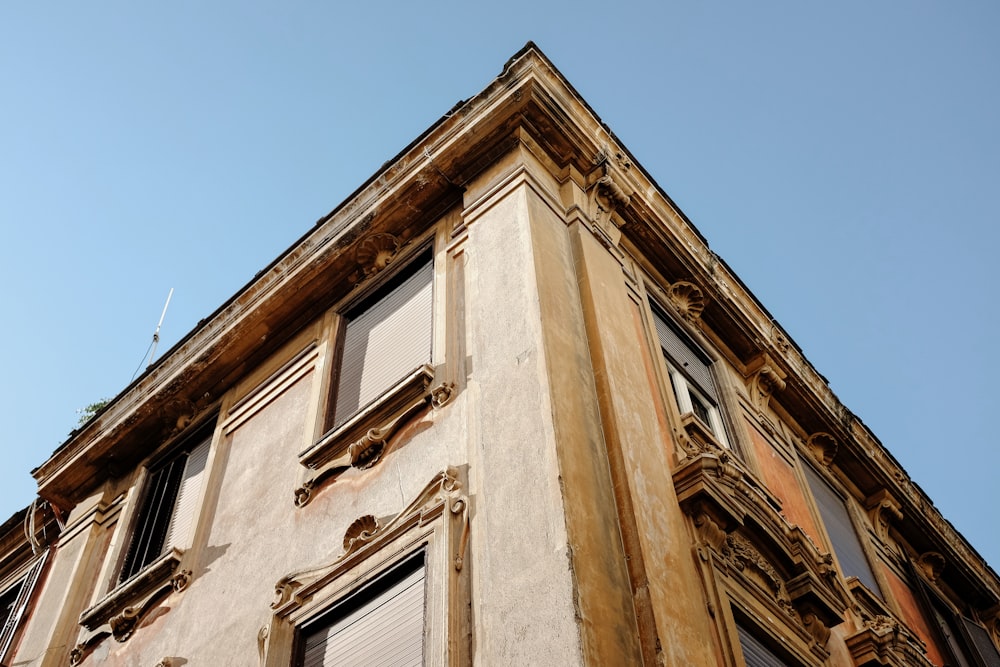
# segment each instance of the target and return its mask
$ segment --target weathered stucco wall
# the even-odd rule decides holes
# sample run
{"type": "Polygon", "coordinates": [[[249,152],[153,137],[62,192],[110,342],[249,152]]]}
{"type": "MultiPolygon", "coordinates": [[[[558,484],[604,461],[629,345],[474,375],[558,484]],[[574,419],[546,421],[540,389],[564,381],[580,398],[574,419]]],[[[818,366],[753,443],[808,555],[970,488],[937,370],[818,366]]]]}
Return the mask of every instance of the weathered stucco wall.
{"type": "Polygon", "coordinates": [[[527,190],[524,185],[516,182],[479,205],[476,217],[469,220],[467,299],[472,370],[467,384],[475,404],[470,416],[470,489],[473,499],[472,581],[475,659],[483,664],[582,664],[579,632],[576,626],[572,579],[556,449],[550,381],[547,375],[538,279],[536,272],[527,190]]]}

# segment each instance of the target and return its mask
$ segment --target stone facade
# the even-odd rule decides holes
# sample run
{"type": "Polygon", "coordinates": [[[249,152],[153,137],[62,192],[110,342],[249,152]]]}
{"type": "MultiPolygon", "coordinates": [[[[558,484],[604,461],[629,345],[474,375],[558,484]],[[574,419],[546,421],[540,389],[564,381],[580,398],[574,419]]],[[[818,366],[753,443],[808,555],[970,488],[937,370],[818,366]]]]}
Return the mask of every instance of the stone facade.
{"type": "MultiPolygon", "coordinates": [[[[841,404],[796,346],[536,47],[528,44],[484,91],[453,109],[102,410],[35,471],[40,500],[0,528],[0,594],[13,599],[3,665],[303,665],[315,629],[339,628],[341,610],[364,607],[377,594],[398,601],[401,563],[414,572],[417,653],[426,665],[744,665],[898,665],[995,664],[1000,636],[1000,581],[858,419],[841,404]],[[342,408],[346,377],[384,363],[390,381],[374,379],[353,408],[342,408]],[[411,365],[396,343],[416,336],[413,323],[426,323],[430,350],[411,365]],[[375,359],[355,350],[357,331],[373,346],[384,315],[390,341],[375,359]]],[[[405,633],[385,619],[364,631],[386,646],[405,633]]]]}

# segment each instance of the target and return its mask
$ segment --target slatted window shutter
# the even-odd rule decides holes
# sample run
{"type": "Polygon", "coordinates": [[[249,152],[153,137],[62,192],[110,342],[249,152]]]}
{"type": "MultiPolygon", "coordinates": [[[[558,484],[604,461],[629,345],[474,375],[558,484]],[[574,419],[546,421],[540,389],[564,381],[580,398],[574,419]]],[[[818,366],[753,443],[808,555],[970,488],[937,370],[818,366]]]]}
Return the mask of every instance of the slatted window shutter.
{"type": "Polygon", "coordinates": [[[789,667],[790,664],[780,658],[767,646],[745,628],[741,625],[737,625],[738,634],[743,655],[747,667],[789,667]]]}
{"type": "Polygon", "coordinates": [[[28,607],[33,592],[48,554],[46,551],[31,567],[25,577],[0,594],[0,616],[3,620],[3,625],[0,631],[0,663],[5,664],[15,635],[28,607]]]}
{"type": "Polygon", "coordinates": [[[301,667],[371,667],[379,665],[391,665],[395,667],[418,667],[423,664],[423,644],[425,599],[424,590],[425,568],[421,552],[377,579],[378,580],[354,593],[340,603],[328,614],[303,629],[301,658],[298,663],[301,667]]]}
{"type": "Polygon", "coordinates": [[[970,647],[977,653],[981,664],[990,667],[1000,667],[1000,653],[994,644],[987,630],[978,624],[962,615],[958,617],[967,636],[970,647]]]}
{"type": "Polygon", "coordinates": [[[160,556],[172,547],[185,548],[190,546],[203,488],[207,462],[211,441],[211,435],[188,453],[185,463],[184,472],[178,489],[177,496],[163,546],[160,550],[160,556]]]}
{"type": "Polygon", "coordinates": [[[816,501],[820,514],[845,577],[855,576],[874,593],[881,596],[881,592],[866,556],[844,500],[819,474],[807,464],[804,468],[808,484],[816,501]]]}
{"type": "Polygon", "coordinates": [[[360,311],[348,314],[343,343],[334,414],[334,426],[340,425],[408,374],[431,359],[432,333],[432,299],[433,265],[429,257],[405,275],[405,279],[393,286],[385,293],[376,294],[375,301],[363,305],[360,311]]]}
{"type": "Polygon", "coordinates": [[[201,498],[211,438],[210,434],[190,450],[180,453],[151,472],[145,486],[144,497],[135,524],[130,542],[119,577],[119,582],[125,582],[173,547],[184,548],[189,547],[201,498]]]}
{"type": "Polygon", "coordinates": [[[715,404],[719,402],[714,382],[711,375],[709,358],[657,308],[653,307],[654,322],[662,351],[673,364],[704,394],[710,398],[715,404]]]}

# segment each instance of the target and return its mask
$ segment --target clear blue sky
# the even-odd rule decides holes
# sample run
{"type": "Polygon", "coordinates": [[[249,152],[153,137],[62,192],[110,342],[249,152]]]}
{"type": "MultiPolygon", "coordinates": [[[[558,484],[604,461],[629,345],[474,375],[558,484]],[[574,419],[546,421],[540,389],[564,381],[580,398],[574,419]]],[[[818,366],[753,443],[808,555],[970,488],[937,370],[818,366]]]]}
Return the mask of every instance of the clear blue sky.
{"type": "Polygon", "coordinates": [[[448,109],[482,89],[529,38],[537,43],[788,331],[845,404],[866,423],[995,569],[1000,562],[997,408],[1000,354],[995,343],[1000,307],[992,257],[1000,236],[995,198],[1000,184],[1000,4],[992,2],[563,2],[254,3],[9,2],[0,7],[0,346],[2,445],[0,521],[30,502],[35,492],[29,472],[64,441],[83,405],[123,390],[139,367],[170,287],[176,289],[161,335],[164,352],[448,109]]]}

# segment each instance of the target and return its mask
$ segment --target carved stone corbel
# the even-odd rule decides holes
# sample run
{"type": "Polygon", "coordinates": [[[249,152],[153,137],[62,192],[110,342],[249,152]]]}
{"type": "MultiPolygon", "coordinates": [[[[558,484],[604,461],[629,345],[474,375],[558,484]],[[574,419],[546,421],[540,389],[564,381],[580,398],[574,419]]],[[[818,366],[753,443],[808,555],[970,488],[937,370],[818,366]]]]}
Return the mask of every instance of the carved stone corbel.
{"type": "Polygon", "coordinates": [[[831,632],[831,628],[827,626],[820,614],[810,605],[805,605],[799,612],[803,627],[807,630],[819,646],[825,648],[829,639],[831,632]]]}
{"type": "Polygon", "coordinates": [[[621,185],[622,181],[614,175],[615,171],[626,171],[632,166],[621,153],[616,154],[613,160],[603,152],[596,160],[601,174],[590,187],[590,213],[595,225],[599,240],[608,248],[617,248],[621,235],[620,227],[621,221],[615,217],[616,211],[625,208],[631,202],[631,194],[621,185]]]}
{"type": "Polygon", "coordinates": [[[667,294],[673,306],[680,316],[687,321],[694,322],[699,319],[707,303],[707,298],[701,288],[693,282],[679,281],[670,285],[667,294]]]}
{"type": "Polygon", "coordinates": [[[786,385],[786,376],[773,362],[768,354],[758,356],[750,366],[750,372],[748,384],[751,400],[761,414],[765,412],[768,406],[769,400],[772,395],[785,389],[786,385]]]}
{"type": "Polygon", "coordinates": [[[698,503],[694,508],[692,519],[698,539],[700,543],[708,546],[717,552],[721,552],[722,548],[726,541],[727,533],[707,509],[704,503],[698,503]]]}
{"type": "Polygon", "coordinates": [[[916,563],[930,582],[937,582],[944,570],[946,565],[946,561],[943,555],[934,551],[921,554],[917,560],[916,563]]]}
{"type": "Polygon", "coordinates": [[[901,521],[903,517],[901,506],[885,488],[866,498],[866,504],[872,524],[876,533],[883,542],[888,539],[888,531],[891,521],[901,521]]]}
{"type": "Polygon", "coordinates": [[[816,460],[826,467],[830,466],[836,457],[838,450],[838,444],[835,438],[830,434],[823,432],[818,432],[810,435],[806,443],[816,460]]]}

